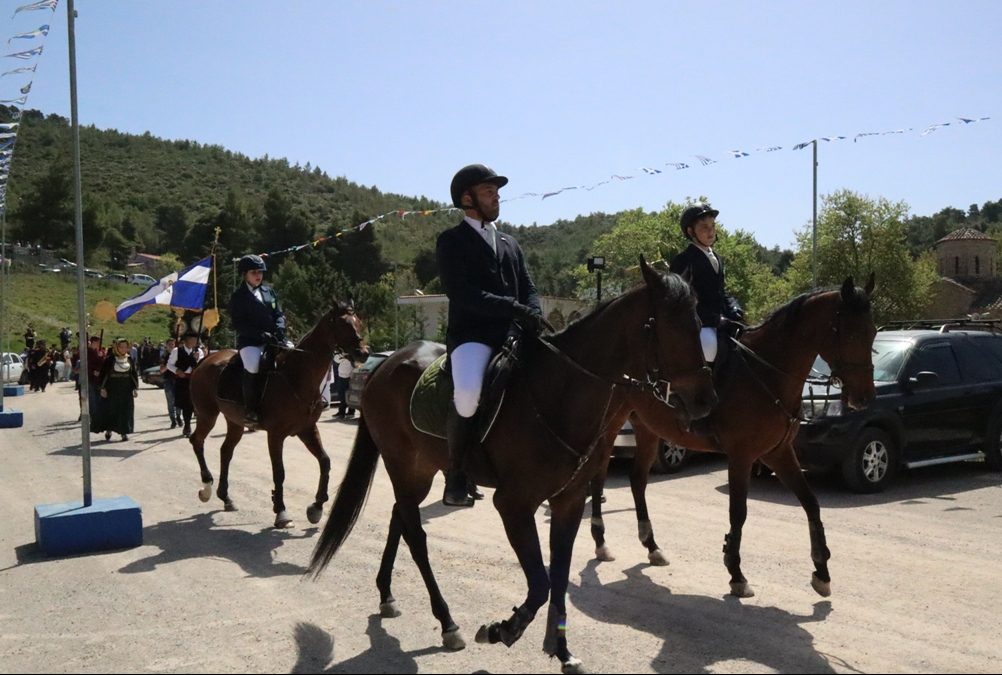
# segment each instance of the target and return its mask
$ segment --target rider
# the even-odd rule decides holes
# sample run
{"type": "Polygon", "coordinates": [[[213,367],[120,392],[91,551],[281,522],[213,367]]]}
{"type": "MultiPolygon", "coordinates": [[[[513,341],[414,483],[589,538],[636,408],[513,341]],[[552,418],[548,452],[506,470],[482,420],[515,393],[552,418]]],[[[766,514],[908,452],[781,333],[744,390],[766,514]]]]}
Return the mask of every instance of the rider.
{"type": "Polygon", "coordinates": [[[690,283],[697,296],[697,312],[703,327],[700,335],[705,358],[708,363],[716,361],[718,349],[717,331],[736,332],[744,318],[744,313],[736,299],[726,291],[724,262],[721,257],[713,251],[712,247],[716,240],[716,217],[720,212],[707,204],[701,203],[686,208],[681,215],[680,226],[683,234],[691,244],[671,261],[670,271],[679,274],[689,271],[690,283]]]}
{"type": "Polygon", "coordinates": [[[259,422],[259,408],[264,376],[260,371],[261,356],[266,344],[284,344],[286,322],[275,293],[271,287],[263,285],[263,277],[267,267],[260,255],[244,255],[238,262],[238,271],[243,281],[231,296],[229,307],[234,328],[237,334],[237,345],[244,368],[242,384],[246,420],[251,423],[259,422]]]}
{"type": "Polygon", "coordinates": [[[449,312],[446,339],[454,388],[453,405],[447,418],[447,434],[451,468],[447,473],[443,503],[449,506],[473,506],[473,496],[481,497],[475,486],[467,482],[464,466],[469,448],[473,442],[474,421],[486,369],[492,354],[501,347],[516,319],[524,329],[539,334],[543,324],[540,302],[518,243],[510,235],[499,233],[494,224],[500,213],[498,190],[509,181],[482,164],[473,164],[460,169],[451,180],[451,195],[454,206],[465,211],[464,221],[438,236],[436,254],[440,277],[449,300],[449,312]]]}

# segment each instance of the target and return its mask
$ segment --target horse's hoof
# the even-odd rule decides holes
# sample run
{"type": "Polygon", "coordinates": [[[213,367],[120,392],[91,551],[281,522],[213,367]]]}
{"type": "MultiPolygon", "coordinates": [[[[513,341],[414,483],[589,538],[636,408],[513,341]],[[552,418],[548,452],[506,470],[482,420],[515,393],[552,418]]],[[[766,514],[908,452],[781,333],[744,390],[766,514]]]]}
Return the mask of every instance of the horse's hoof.
{"type": "Polygon", "coordinates": [[[281,511],[276,517],[274,527],[278,529],[283,529],[292,527],[293,523],[293,518],[285,511],[281,511]]]}
{"type": "Polygon", "coordinates": [[[730,585],[731,591],[731,595],[741,598],[747,598],[754,597],[755,593],[750,587],[747,582],[731,582],[730,585]]]}
{"type": "Polygon", "coordinates": [[[307,508],[307,517],[308,521],[312,524],[317,524],[321,519],[323,512],[323,506],[312,505],[307,508]]]}
{"type": "Polygon", "coordinates": [[[612,553],[610,548],[606,545],[601,546],[596,548],[595,556],[597,560],[604,562],[610,562],[615,561],[615,557],[612,553]]]}
{"type": "Polygon", "coordinates": [[[466,644],[462,636],[460,631],[457,627],[455,630],[443,632],[442,636],[443,646],[447,649],[454,651],[465,650],[466,644]]]}
{"type": "Polygon", "coordinates": [[[224,502],[224,510],[227,512],[235,512],[239,510],[233,501],[229,501],[224,502]]]}
{"type": "Polygon", "coordinates": [[[812,575],[811,586],[821,597],[831,597],[831,583],[823,581],[815,574],[812,575]]]}
{"type": "Polygon", "coordinates": [[[489,644],[488,631],[487,625],[482,625],[478,630],[475,636],[475,642],[481,644],[489,644]]]}
{"type": "Polygon", "coordinates": [[[648,556],[650,564],[657,566],[668,566],[669,562],[667,558],[664,554],[661,549],[656,549],[650,552],[648,556]]]}
{"type": "Polygon", "coordinates": [[[209,501],[211,497],[213,484],[211,481],[207,483],[203,483],[203,487],[199,490],[198,495],[201,502],[205,503],[209,501]]]}
{"type": "Polygon", "coordinates": [[[562,673],[569,674],[573,674],[586,673],[586,671],[581,660],[572,656],[562,664],[562,673]]]}
{"type": "Polygon", "coordinates": [[[384,618],[395,618],[400,616],[401,612],[397,607],[395,601],[388,602],[382,603],[379,605],[380,616],[384,618]]]}

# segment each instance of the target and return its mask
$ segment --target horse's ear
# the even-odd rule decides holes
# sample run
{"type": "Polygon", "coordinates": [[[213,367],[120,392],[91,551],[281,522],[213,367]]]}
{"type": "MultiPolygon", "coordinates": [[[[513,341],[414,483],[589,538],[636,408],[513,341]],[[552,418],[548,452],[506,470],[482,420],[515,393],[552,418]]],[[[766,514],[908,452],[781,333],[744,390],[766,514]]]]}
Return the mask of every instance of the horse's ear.
{"type": "Polygon", "coordinates": [[[875,273],[871,272],[864,290],[865,294],[866,292],[867,297],[871,297],[875,286],[875,273]]]}
{"type": "Polygon", "coordinates": [[[855,288],[853,277],[849,275],[844,282],[841,288],[841,296],[844,301],[848,301],[854,296],[855,288]]]}
{"type": "Polygon", "coordinates": [[[649,286],[653,285],[659,277],[659,276],[647,262],[643,254],[639,254],[639,264],[646,284],[649,286]]]}

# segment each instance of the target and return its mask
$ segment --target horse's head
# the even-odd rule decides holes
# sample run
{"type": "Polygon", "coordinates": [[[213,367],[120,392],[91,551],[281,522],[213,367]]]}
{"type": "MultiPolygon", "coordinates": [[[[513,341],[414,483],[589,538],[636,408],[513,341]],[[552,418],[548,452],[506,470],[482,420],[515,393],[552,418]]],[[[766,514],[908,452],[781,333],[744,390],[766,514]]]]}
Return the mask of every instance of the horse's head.
{"type": "Polygon", "coordinates": [[[649,317],[644,325],[646,347],[643,352],[648,381],[667,380],[670,384],[669,404],[673,406],[683,422],[707,416],[718,401],[713,386],[711,369],[706,364],[699,336],[701,326],[696,313],[696,299],[690,287],[678,274],[661,275],[648,265],[641,255],[640,263],[649,298],[649,317]]]}
{"type": "Polygon", "coordinates": [[[846,279],[840,290],[831,320],[829,337],[822,340],[819,354],[831,367],[832,378],[841,382],[843,397],[847,405],[853,409],[864,409],[875,397],[873,377],[872,346],[877,331],[872,318],[870,297],[876,284],[872,272],[864,289],[855,288],[852,277],[846,279]]]}
{"type": "Polygon", "coordinates": [[[353,304],[341,302],[337,303],[325,314],[317,325],[323,332],[327,348],[331,351],[342,351],[356,361],[364,361],[370,354],[362,336],[363,326],[361,319],[356,315],[353,304]]]}

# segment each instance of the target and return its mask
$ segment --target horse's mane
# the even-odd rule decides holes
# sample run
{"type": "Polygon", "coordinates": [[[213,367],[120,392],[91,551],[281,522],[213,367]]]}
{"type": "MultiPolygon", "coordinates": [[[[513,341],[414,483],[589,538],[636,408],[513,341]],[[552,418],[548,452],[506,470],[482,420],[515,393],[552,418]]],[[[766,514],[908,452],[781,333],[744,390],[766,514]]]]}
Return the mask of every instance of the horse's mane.
{"type": "MultiPolygon", "coordinates": [[[[665,301],[671,305],[685,303],[692,306],[695,302],[695,296],[690,286],[678,275],[673,273],[665,274],[656,274],[660,279],[665,291],[665,301]]],[[[645,287],[645,284],[639,284],[620,296],[615,296],[602,301],[589,313],[571,322],[563,329],[557,332],[553,337],[557,337],[587,327],[592,323],[612,304],[626,295],[645,287]]]]}
{"type": "MultiPolygon", "coordinates": [[[[757,325],[747,329],[752,331],[761,329],[769,325],[786,326],[796,322],[803,307],[810,299],[823,294],[835,291],[841,293],[841,287],[831,287],[805,292],[775,310],[757,325]]],[[[872,305],[870,299],[862,289],[854,286],[853,291],[849,298],[842,298],[843,306],[853,313],[862,313],[868,311],[872,305]]]]}

